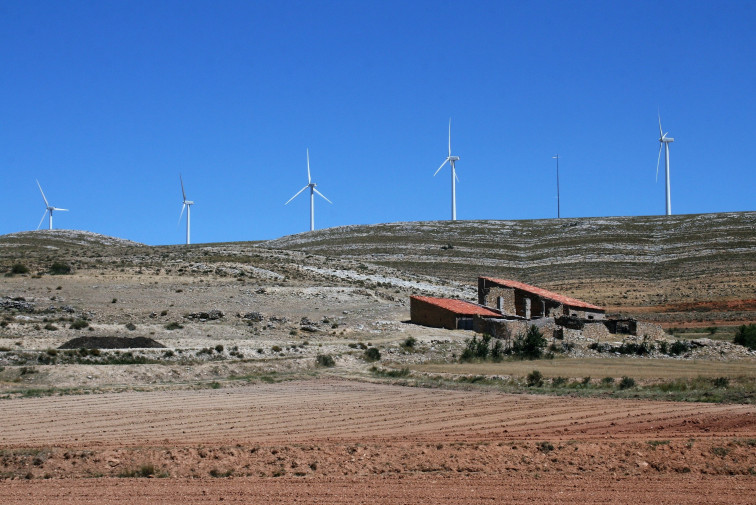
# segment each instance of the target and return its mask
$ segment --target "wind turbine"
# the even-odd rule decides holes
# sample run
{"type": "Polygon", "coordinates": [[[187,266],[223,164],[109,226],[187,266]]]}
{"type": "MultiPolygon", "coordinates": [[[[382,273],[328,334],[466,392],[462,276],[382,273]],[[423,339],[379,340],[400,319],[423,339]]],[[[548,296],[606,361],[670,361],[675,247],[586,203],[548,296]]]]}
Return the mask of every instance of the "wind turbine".
{"type": "Polygon", "coordinates": [[[448,162],[451,168],[451,220],[456,221],[456,182],[459,180],[456,174],[455,166],[455,162],[461,159],[457,156],[451,156],[451,143],[450,139],[451,119],[450,117],[449,124],[448,151],[448,156],[435,172],[434,177],[444,166],[448,162]]]}
{"type": "Polygon", "coordinates": [[[45,203],[46,209],[38,225],[37,230],[39,229],[46,215],[49,213],[49,230],[53,230],[53,211],[68,211],[68,209],[58,208],[51,206],[47,200],[39,182],[36,180],[38,186],[43,197],[45,203]]]}
{"type": "Polygon", "coordinates": [[[179,223],[182,217],[184,209],[186,209],[187,213],[186,243],[188,246],[190,243],[190,212],[191,206],[195,202],[187,200],[182,178],[180,174],[180,179],[183,199],[183,203],[182,208],[179,219],[179,223]]]}
{"type": "Polygon", "coordinates": [[[286,206],[289,203],[306,189],[309,188],[310,190],[310,231],[314,231],[314,193],[316,193],[328,202],[332,204],[332,202],[319,191],[316,188],[317,184],[312,182],[311,177],[310,171],[309,154],[309,149],[307,149],[307,162],[308,184],[297,192],[294,196],[289,199],[285,204],[286,206]]]}
{"type": "Polygon", "coordinates": [[[666,193],[666,215],[671,215],[671,204],[670,181],[669,152],[669,144],[673,142],[675,138],[667,137],[668,133],[662,133],[662,128],[659,113],[658,117],[659,121],[660,139],[659,137],[660,146],[657,163],[656,178],[658,182],[658,176],[659,166],[662,149],[663,147],[665,151],[665,171],[666,193]]]}
{"type": "Polygon", "coordinates": [[[559,175],[559,161],[560,157],[558,153],[556,155],[552,157],[552,159],[556,159],[556,178],[557,192],[558,214],[558,218],[562,217],[561,216],[560,209],[560,198],[559,175]]]}

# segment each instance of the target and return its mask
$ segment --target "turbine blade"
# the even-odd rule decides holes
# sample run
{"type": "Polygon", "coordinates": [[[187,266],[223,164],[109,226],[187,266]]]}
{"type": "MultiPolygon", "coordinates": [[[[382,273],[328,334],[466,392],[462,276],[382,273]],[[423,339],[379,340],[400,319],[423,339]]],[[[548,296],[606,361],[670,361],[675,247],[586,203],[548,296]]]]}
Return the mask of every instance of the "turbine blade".
{"type": "Polygon", "coordinates": [[[182,190],[183,201],[186,201],[186,196],[185,191],[181,174],[180,175],[181,188],[182,190]]]}
{"type": "Polygon", "coordinates": [[[69,211],[69,209],[58,208],[54,208],[53,206],[52,210],[57,211],[69,211]]]}
{"type": "Polygon", "coordinates": [[[457,175],[456,170],[454,170],[454,176],[457,182],[460,182],[460,180],[458,176],[457,175]]]}
{"type": "Polygon", "coordinates": [[[306,189],[309,187],[309,183],[308,185],[304,187],[300,190],[292,197],[284,204],[286,205],[289,203],[306,189]]]}
{"type": "Polygon", "coordinates": [[[307,166],[308,180],[308,184],[312,183],[311,182],[310,164],[309,157],[309,149],[307,149],[307,166]]]}
{"type": "Polygon", "coordinates": [[[334,202],[332,202],[319,191],[315,188],[313,188],[314,192],[321,196],[323,198],[327,201],[332,204],[334,202]]]}
{"type": "Polygon", "coordinates": [[[47,214],[48,210],[46,209],[36,229],[36,230],[40,230],[39,229],[47,214]]]}
{"type": "Polygon", "coordinates": [[[660,118],[660,114],[658,113],[659,128],[660,132],[660,138],[663,138],[664,136],[662,132],[662,128],[660,118]]]}
{"type": "Polygon", "coordinates": [[[664,143],[660,142],[660,146],[658,156],[656,172],[656,177],[655,181],[658,182],[658,174],[660,161],[661,151],[662,153],[663,144],[664,143]]]}
{"type": "Polygon", "coordinates": [[[451,156],[451,144],[450,137],[451,123],[451,119],[450,117],[449,123],[449,127],[448,144],[448,154],[450,158],[451,156]]]}
{"type": "Polygon", "coordinates": [[[37,183],[46,205],[46,207],[49,207],[49,204],[41,187],[41,186],[37,179],[36,181],[37,183]]]}
{"type": "Polygon", "coordinates": [[[179,218],[177,223],[177,227],[180,224],[183,214],[184,211],[187,206],[188,205],[184,204],[183,203],[179,218]]]}
{"type": "Polygon", "coordinates": [[[434,177],[449,160],[449,158],[446,158],[443,163],[439,167],[434,174],[434,177]]]}

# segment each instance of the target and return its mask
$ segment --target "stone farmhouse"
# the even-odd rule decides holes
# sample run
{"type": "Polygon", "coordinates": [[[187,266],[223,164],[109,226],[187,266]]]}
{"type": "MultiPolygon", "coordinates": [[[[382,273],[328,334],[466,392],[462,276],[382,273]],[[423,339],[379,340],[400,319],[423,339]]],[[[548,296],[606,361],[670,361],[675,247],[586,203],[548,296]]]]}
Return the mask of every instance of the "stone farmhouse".
{"type": "Polygon", "coordinates": [[[516,281],[499,279],[487,277],[478,277],[478,304],[498,310],[501,315],[529,320],[545,317],[556,317],[567,316],[590,320],[594,319],[601,320],[605,319],[605,310],[600,307],[550,291],[516,281]]]}
{"type": "Polygon", "coordinates": [[[632,319],[607,318],[604,308],[547,290],[516,281],[486,277],[478,277],[478,303],[461,300],[418,296],[410,296],[410,314],[412,323],[439,328],[473,330],[479,333],[486,333],[498,338],[508,339],[525,332],[530,325],[538,326],[546,337],[558,339],[580,336],[593,339],[608,338],[615,334],[659,336],[664,332],[658,325],[642,323],[632,319]]]}

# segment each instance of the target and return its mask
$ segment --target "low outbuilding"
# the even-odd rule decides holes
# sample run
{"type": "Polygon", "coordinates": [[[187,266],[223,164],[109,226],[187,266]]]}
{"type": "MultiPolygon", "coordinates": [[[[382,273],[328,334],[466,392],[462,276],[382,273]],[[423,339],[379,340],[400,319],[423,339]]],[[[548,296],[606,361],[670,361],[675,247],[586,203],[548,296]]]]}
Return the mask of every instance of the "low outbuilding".
{"type": "Polygon", "coordinates": [[[462,329],[471,330],[473,326],[473,316],[492,317],[500,317],[499,313],[488,308],[463,300],[417,296],[412,295],[410,299],[410,311],[412,323],[428,326],[451,329],[462,329]]]}

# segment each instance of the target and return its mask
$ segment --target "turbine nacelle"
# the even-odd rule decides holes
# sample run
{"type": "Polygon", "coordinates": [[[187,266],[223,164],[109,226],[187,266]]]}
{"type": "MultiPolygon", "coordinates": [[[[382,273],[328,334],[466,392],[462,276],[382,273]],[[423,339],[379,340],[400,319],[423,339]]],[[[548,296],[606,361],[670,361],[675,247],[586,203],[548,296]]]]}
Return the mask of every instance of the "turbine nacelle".
{"type": "Polygon", "coordinates": [[[460,159],[460,157],[458,156],[449,156],[448,159],[450,161],[459,161],[460,159]]]}

